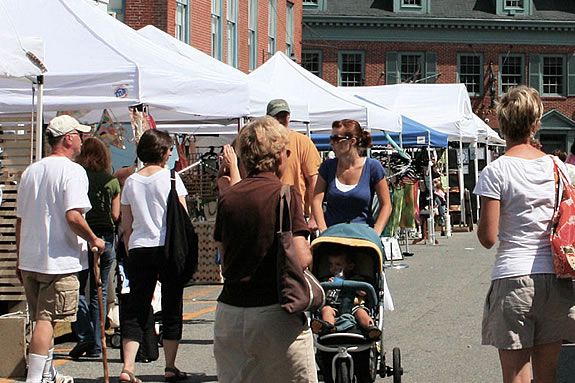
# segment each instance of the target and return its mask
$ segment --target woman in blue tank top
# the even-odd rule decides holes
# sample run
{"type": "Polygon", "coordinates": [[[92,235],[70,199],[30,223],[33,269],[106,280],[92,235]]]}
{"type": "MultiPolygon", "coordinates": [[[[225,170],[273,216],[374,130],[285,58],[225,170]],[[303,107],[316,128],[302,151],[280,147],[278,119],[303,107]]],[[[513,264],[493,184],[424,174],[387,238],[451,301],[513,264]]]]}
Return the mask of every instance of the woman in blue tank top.
{"type": "Polygon", "coordinates": [[[362,128],[358,122],[354,120],[345,119],[340,121],[333,121],[330,139],[336,158],[327,160],[321,165],[312,203],[313,214],[320,232],[335,224],[348,222],[369,224],[380,235],[383,231],[391,212],[391,204],[389,191],[384,169],[379,161],[371,158],[363,157],[360,154],[371,146],[371,134],[362,128]],[[381,208],[377,218],[372,215],[372,202],[376,194],[381,208]],[[325,201],[325,212],[323,207],[325,201]]]}

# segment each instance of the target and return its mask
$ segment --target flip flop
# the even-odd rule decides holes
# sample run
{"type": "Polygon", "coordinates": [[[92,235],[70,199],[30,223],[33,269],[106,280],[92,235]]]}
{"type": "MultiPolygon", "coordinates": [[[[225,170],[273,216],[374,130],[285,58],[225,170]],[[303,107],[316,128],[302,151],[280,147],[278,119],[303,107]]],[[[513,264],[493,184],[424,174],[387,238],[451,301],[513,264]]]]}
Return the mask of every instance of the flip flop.
{"type": "Polygon", "coordinates": [[[122,370],[120,375],[123,374],[125,374],[129,376],[129,378],[128,380],[120,378],[118,380],[119,382],[132,383],[142,383],[142,382],[139,378],[135,377],[134,373],[128,370],[124,370],[126,369],[122,370]]]}
{"type": "Polygon", "coordinates": [[[165,369],[165,373],[169,373],[174,374],[169,376],[164,376],[164,381],[167,382],[177,382],[181,381],[186,380],[190,378],[190,374],[180,371],[178,368],[174,367],[166,367],[165,369]]]}
{"type": "Polygon", "coordinates": [[[382,332],[377,326],[373,325],[371,326],[369,326],[366,330],[368,339],[372,341],[375,341],[380,339],[382,334],[382,332]]]}

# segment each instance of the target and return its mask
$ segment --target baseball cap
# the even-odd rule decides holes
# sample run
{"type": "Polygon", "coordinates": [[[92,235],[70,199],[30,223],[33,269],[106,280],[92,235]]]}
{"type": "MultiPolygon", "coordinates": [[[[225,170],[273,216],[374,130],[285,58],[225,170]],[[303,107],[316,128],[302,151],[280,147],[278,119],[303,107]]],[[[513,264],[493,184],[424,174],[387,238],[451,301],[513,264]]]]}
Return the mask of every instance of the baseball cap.
{"type": "Polygon", "coordinates": [[[283,99],[274,99],[269,102],[267,106],[267,110],[266,114],[273,117],[277,115],[278,113],[283,112],[291,113],[290,110],[288,103],[283,99]]]}
{"type": "Polygon", "coordinates": [[[57,137],[62,136],[71,132],[75,130],[83,133],[87,133],[91,131],[91,127],[89,126],[80,124],[76,119],[68,115],[61,115],[52,119],[48,125],[47,130],[53,137],[57,137]]]}

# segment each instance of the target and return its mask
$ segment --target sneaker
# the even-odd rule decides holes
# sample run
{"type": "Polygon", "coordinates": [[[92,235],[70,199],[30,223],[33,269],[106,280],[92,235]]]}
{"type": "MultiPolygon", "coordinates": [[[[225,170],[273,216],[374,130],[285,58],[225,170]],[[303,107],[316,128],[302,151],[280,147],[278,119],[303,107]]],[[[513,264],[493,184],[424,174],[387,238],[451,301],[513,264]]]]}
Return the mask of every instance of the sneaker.
{"type": "Polygon", "coordinates": [[[69,356],[74,359],[77,359],[83,356],[87,353],[93,350],[95,346],[95,342],[91,341],[85,341],[83,342],[78,342],[74,347],[69,353],[69,356]]]}
{"type": "Polygon", "coordinates": [[[63,375],[56,371],[56,373],[53,379],[45,378],[42,379],[42,383],[74,383],[74,378],[70,376],[63,375]]]}

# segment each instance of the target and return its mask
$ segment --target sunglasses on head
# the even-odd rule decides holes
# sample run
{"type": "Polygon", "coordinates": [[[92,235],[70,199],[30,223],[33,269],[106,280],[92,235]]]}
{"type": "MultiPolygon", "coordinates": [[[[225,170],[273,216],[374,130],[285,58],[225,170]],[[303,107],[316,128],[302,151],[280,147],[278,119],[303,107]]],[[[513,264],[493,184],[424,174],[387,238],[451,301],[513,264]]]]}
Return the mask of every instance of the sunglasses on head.
{"type": "Polygon", "coordinates": [[[337,142],[335,143],[346,140],[353,138],[351,136],[345,135],[330,135],[330,141],[337,142]]]}

